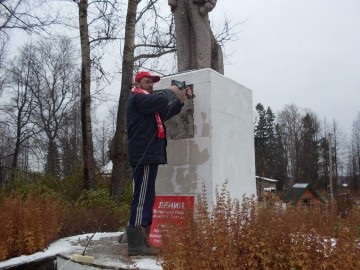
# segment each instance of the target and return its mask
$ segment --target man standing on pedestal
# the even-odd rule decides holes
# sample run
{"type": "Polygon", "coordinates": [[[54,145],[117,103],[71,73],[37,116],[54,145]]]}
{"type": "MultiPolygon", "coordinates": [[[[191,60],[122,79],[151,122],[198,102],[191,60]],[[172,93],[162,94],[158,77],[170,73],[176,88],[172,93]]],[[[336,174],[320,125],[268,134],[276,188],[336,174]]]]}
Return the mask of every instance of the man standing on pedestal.
{"type": "Polygon", "coordinates": [[[184,101],[188,99],[188,96],[192,96],[192,91],[189,87],[182,91],[177,86],[173,85],[169,89],[153,92],[153,84],[159,81],[161,77],[152,75],[148,72],[144,71],[136,74],[135,79],[135,86],[130,95],[127,103],[126,116],[126,120],[128,139],[128,157],[133,173],[133,197],[129,222],[126,231],[128,246],[128,253],[130,256],[141,255],[154,255],[148,243],[148,238],[152,221],[153,207],[155,200],[155,181],[157,174],[159,164],[164,164],[167,162],[166,151],[166,131],[163,121],[169,119],[179,113],[183,106],[184,101]]]}

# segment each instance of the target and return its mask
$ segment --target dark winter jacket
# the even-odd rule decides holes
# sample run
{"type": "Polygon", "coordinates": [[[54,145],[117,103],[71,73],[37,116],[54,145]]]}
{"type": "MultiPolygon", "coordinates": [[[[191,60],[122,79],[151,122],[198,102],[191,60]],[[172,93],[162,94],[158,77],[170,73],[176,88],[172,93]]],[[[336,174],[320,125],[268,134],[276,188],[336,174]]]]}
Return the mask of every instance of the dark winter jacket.
{"type": "Polygon", "coordinates": [[[176,97],[175,93],[170,90],[161,90],[149,95],[136,93],[131,93],[127,102],[126,115],[126,123],[128,139],[128,156],[129,162],[132,167],[136,167],[140,164],[163,164],[167,163],[166,148],[167,143],[166,139],[159,139],[157,136],[158,128],[156,123],[155,112],[159,112],[162,121],[166,121],[180,112],[183,105],[180,100],[176,97]]]}

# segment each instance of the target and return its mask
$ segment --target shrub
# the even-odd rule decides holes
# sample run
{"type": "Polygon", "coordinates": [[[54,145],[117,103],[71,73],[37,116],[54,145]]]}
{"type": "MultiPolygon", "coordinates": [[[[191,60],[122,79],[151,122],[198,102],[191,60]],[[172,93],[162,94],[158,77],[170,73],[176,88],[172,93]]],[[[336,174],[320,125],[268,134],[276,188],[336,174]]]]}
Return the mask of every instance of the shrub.
{"type": "Polygon", "coordinates": [[[14,192],[19,195],[23,197],[27,197],[29,193],[36,194],[45,194],[54,193],[54,186],[60,186],[57,184],[55,184],[58,178],[40,173],[30,173],[16,172],[16,178],[10,181],[10,183],[6,187],[7,192],[14,192]]]}
{"type": "Polygon", "coordinates": [[[109,193],[109,180],[97,175],[97,181],[99,188],[89,191],[83,190],[82,172],[79,170],[63,179],[39,173],[17,173],[15,179],[4,189],[0,189],[0,209],[1,213],[0,226],[0,261],[6,259],[43,250],[53,241],[59,238],[78,234],[102,231],[115,231],[126,225],[129,214],[129,207],[126,203],[118,204],[113,201],[109,193]]]}
{"type": "Polygon", "coordinates": [[[63,222],[60,233],[60,237],[63,237],[80,234],[87,233],[109,231],[117,231],[122,226],[124,226],[124,224],[120,222],[122,217],[125,213],[123,209],[118,207],[113,209],[108,208],[99,206],[95,207],[88,208],[79,206],[72,206],[68,205],[64,211],[64,217],[63,222]]]}
{"type": "Polygon", "coordinates": [[[66,236],[79,234],[87,232],[111,231],[115,231],[126,224],[127,220],[121,219],[125,216],[128,217],[128,207],[118,206],[112,199],[108,191],[103,189],[98,189],[85,192],[80,196],[76,202],[67,203],[65,209],[63,225],[61,232],[61,236],[66,236]]]}
{"type": "Polygon", "coordinates": [[[165,223],[165,228],[162,232],[162,240],[163,244],[159,258],[163,263],[163,269],[299,269],[360,269],[360,261],[356,258],[360,256],[359,236],[359,211],[352,211],[345,220],[337,216],[336,205],[332,204],[316,204],[309,206],[294,207],[289,205],[285,208],[281,202],[273,197],[260,202],[256,201],[254,197],[243,197],[241,201],[231,199],[225,183],[219,193],[216,189],[216,199],[210,210],[206,202],[206,192],[204,188],[197,201],[194,212],[187,211],[182,227],[176,226],[171,222],[165,223]]]}
{"type": "Polygon", "coordinates": [[[61,204],[59,199],[53,195],[39,196],[29,193],[27,197],[14,193],[3,198],[0,208],[1,215],[0,226],[0,261],[5,259],[33,253],[41,250],[53,241],[58,238],[62,217],[61,204]]]}

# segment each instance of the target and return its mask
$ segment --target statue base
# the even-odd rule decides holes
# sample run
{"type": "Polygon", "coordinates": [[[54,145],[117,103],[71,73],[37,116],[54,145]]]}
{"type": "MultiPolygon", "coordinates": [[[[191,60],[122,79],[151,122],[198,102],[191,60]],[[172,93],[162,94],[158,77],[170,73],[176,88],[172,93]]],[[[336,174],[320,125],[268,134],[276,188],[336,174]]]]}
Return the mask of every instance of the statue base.
{"type": "Polygon", "coordinates": [[[211,69],[202,69],[164,77],[154,86],[158,89],[168,88],[172,80],[185,81],[187,85],[192,85],[196,98],[186,101],[181,113],[165,123],[167,130],[168,144],[167,148],[168,158],[168,164],[159,167],[156,185],[156,191],[158,195],[165,194],[197,194],[201,192],[202,185],[204,184],[207,192],[207,199],[209,203],[214,201],[216,187],[221,187],[227,180],[227,188],[232,198],[241,199],[243,195],[249,196],[256,193],[255,166],[252,94],[251,90],[211,69]]]}

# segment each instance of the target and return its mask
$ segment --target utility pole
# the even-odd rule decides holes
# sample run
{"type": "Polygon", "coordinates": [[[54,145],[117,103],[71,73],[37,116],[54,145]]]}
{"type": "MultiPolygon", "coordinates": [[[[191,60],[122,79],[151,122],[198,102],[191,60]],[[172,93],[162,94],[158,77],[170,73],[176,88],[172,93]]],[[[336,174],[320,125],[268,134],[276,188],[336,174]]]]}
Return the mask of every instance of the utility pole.
{"type": "Polygon", "coordinates": [[[330,196],[332,202],[334,198],[333,189],[333,178],[332,161],[332,135],[330,132],[328,135],[329,153],[329,178],[330,196]]]}

